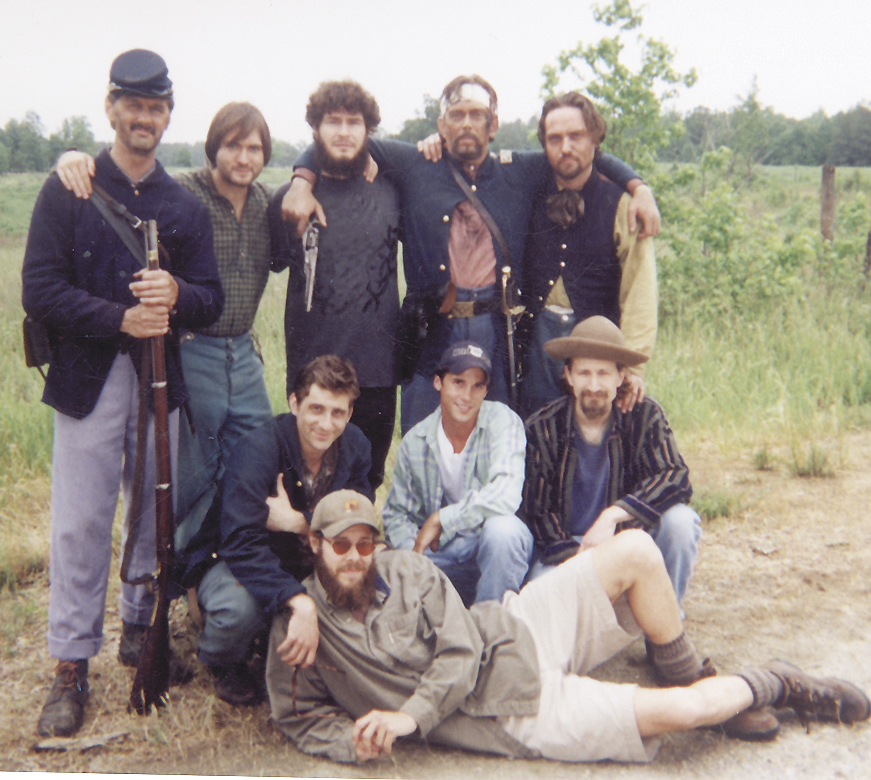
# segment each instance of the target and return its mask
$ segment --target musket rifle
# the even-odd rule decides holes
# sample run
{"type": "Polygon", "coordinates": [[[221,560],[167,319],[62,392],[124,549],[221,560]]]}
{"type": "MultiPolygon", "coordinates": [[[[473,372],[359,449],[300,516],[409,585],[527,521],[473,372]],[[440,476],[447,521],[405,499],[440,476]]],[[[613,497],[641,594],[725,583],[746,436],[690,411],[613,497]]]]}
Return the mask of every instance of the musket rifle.
{"type": "MultiPolygon", "coordinates": [[[[174,556],[173,543],[174,526],[172,496],[166,371],[163,335],[149,338],[146,347],[151,353],[151,383],[154,405],[154,432],[156,467],[155,504],[158,572],[153,580],[157,593],[155,612],[145,640],[130,697],[130,707],[140,714],[147,714],[152,706],[164,706],[168,698],[170,671],[169,620],[169,579],[174,556]]],[[[156,220],[149,220],[147,225],[146,246],[149,270],[159,270],[159,262],[156,220]]]]}

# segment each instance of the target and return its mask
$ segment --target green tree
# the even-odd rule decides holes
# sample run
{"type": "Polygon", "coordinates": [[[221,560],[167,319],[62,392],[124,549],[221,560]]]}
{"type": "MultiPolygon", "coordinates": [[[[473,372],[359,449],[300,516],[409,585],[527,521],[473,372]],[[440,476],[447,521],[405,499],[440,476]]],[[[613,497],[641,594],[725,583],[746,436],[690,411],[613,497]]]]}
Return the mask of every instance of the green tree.
{"type": "Polygon", "coordinates": [[[592,99],[608,122],[609,128],[604,147],[646,174],[652,173],[658,149],[668,146],[676,134],[682,132],[681,124],[659,122],[662,102],[675,96],[680,86],[691,87],[697,78],[695,69],[680,74],[673,67],[674,53],[666,44],[638,33],[637,38],[641,52],[641,67],[636,74],[620,59],[624,46],[620,33],[637,30],[644,19],[628,0],[613,0],[608,6],[594,6],[595,21],[620,30],[615,36],[601,39],[597,44],[578,43],[576,47],[560,53],[556,65],[546,65],[542,72],[545,78],[541,93],[545,99],[555,94],[564,74],[569,73],[579,80],[585,93],[592,99]]]}
{"type": "Polygon", "coordinates": [[[8,169],[10,172],[41,171],[49,170],[50,160],[47,140],[43,136],[43,128],[38,115],[31,111],[26,114],[24,121],[9,120],[4,128],[2,141],[9,151],[8,169]]]}
{"type": "Polygon", "coordinates": [[[438,132],[437,123],[440,113],[440,106],[439,101],[427,94],[423,97],[424,103],[423,111],[418,113],[416,117],[405,121],[400,132],[389,137],[399,140],[414,143],[438,132]]]}
{"type": "Polygon", "coordinates": [[[847,112],[841,112],[832,118],[831,143],[828,162],[834,165],[847,166],[866,166],[871,165],[871,108],[860,105],[847,112]]]}
{"type": "Polygon", "coordinates": [[[290,167],[295,163],[305,145],[306,144],[295,145],[291,143],[272,137],[272,152],[269,167],[290,167]]]}
{"type": "Polygon", "coordinates": [[[97,149],[97,145],[88,120],[83,116],[74,116],[63,120],[60,129],[49,137],[48,145],[50,160],[54,161],[62,152],[69,148],[75,148],[83,152],[94,155],[97,149]]]}
{"type": "Polygon", "coordinates": [[[776,114],[771,107],[763,107],[758,100],[758,86],[754,77],[750,91],[737,107],[731,109],[728,115],[729,130],[728,137],[728,146],[734,152],[728,175],[740,177],[732,186],[738,187],[754,177],[759,166],[767,163],[775,153],[783,137],[787,134],[789,121],[786,117],[776,114]]]}
{"type": "Polygon", "coordinates": [[[536,133],[538,121],[538,117],[533,116],[525,123],[520,119],[500,124],[494,139],[490,145],[491,150],[496,151],[501,149],[524,150],[540,148],[536,133]]]}
{"type": "Polygon", "coordinates": [[[180,167],[189,168],[193,167],[192,155],[190,149],[185,146],[182,146],[176,150],[174,155],[173,164],[176,167],[180,167]]]}

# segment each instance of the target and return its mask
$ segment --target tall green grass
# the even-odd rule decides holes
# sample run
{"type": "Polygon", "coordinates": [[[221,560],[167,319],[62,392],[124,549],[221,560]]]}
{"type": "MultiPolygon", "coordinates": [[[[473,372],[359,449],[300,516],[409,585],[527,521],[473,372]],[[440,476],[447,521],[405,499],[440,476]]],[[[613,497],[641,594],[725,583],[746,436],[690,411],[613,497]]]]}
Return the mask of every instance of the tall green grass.
{"type": "Polygon", "coordinates": [[[789,301],[777,308],[760,311],[754,321],[741,316],[724,321],[671,321],[663,324],[647,379],[649,392],[664,406],[675,429],[687,436],[725,438],[739,445],[762,444],[769,440],[837,433],[851,426],[867,424],[871,405],[871,296],[863,294],[846,299],[840,290],[789,301]]]}

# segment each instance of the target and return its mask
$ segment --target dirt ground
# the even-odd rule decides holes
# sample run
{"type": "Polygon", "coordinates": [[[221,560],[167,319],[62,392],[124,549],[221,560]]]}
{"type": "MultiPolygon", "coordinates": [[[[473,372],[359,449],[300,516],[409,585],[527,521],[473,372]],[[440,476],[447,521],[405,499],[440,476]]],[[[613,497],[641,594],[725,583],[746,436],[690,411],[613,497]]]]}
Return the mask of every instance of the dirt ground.
{"type": "MultiPolygon", "coordinates": [[[[15,597],[37,603],[37,616],[18,638],[13,655],[0,658],[3,702],[0,714],[0,770],[27,770],[320,777],[434,778],[645,778],[858,778],[871,776],[871,725],[848,727],[813,722],[808,735],[790,711],[781,712],[782,733],[774,743],[754,744],[730,740],[712,730],[667,736],[654,763],[645,766],[604,764],[576,766],[546,761],[515,761],[412,744],[399,745],[393,759],[363,766],[342,766],[302,755],[269,724],[267,704],[248,710],[234,709],[215,698],[207,673],[194,662],[198,677],[187,686],[172,689],[171,706],[159,717],[139,718],[124,711],[133,673],[115,662],[120,622],[113,606],[107,612],[105,649],[91,662],[91,699],[80,738],[59,749],[37,750],[34,724],[52,678],[53,663],[46,655],[44,638],[47,591],[44,578],[15,597]]],[[[743,507],[736,515],[707,522],[697,569],[686,602],[687,630],[701,652],[712,657],[722,674],[773,657],[784,657],[810,671],[845,677],[871,691],[871,525],[867,516],[871,497],[871,431],[843,435],[837,442],[824,443],[836,463],[833,478],[794,478],[781,461],[772,471],[754,470],[751,453],[725,455],[711,442],[685,450],[696,490],[726,490],[743,507]]],[[[640,642],[596,672],[599,678],[652,685],[640,642]]],[[[174,644],[190,657],[196,638],[183,605],[177,603],[173,611],[174,644]]]]}

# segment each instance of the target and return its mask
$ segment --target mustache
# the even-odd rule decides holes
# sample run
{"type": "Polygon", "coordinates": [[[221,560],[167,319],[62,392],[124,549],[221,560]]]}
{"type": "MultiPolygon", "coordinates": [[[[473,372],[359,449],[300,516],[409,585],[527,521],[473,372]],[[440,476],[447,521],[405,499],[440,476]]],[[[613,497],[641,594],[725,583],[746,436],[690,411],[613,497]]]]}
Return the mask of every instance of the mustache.
{"type": "Polygon", "coordinates": [[[135,123],[131,125],[131,131],[140,130],[147,132],[154,135],[155,129],[151,126],[144,125],[139,123],[135,123]]]}

